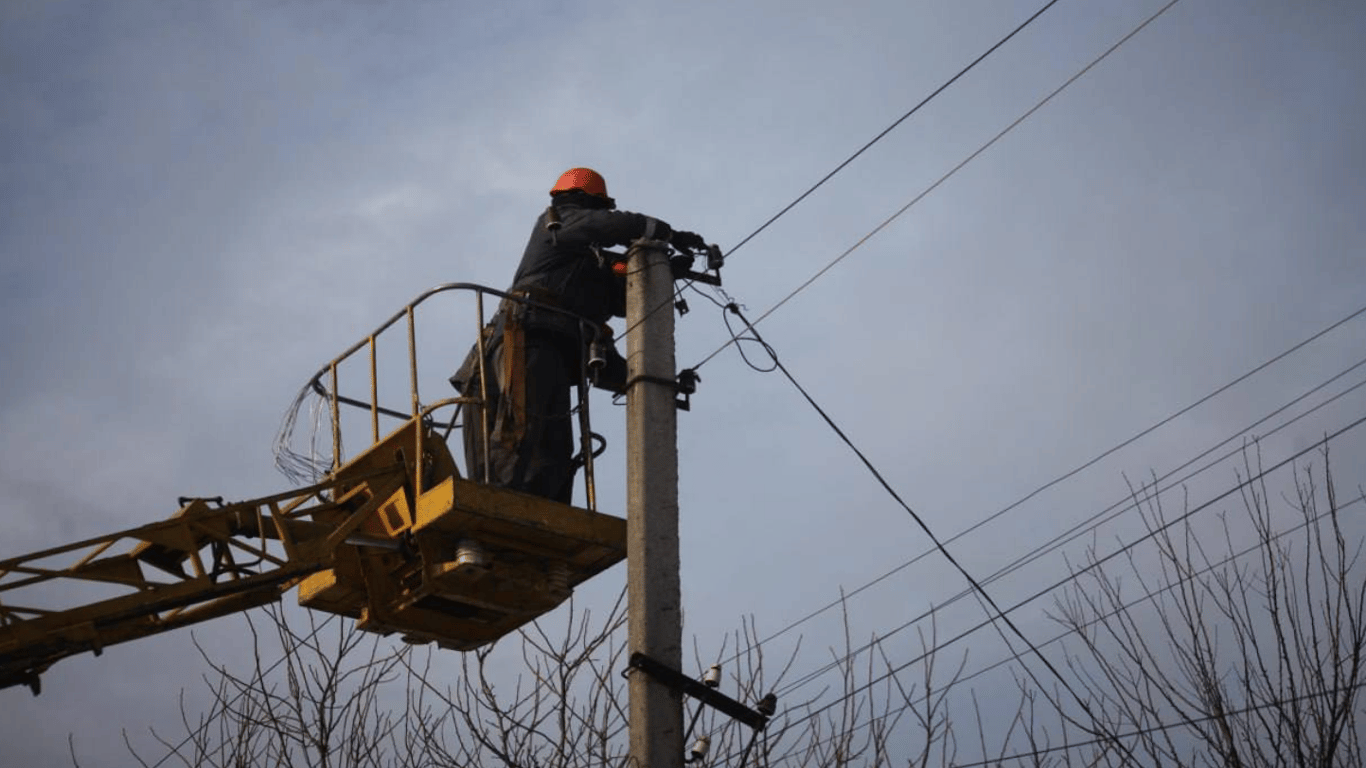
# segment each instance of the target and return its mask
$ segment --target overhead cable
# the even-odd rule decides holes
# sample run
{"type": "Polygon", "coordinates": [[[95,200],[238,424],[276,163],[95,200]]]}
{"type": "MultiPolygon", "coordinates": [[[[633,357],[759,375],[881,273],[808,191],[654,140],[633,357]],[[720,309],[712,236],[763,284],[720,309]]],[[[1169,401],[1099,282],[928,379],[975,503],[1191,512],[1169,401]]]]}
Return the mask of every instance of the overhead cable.
{"type": "MultiPolygon", "coordinates": [[[[1141,596],[1108,613],[1091,619],[1082,625],[1083,629],[1119,615],[1142,603],[1153,601],[1162,594],[1172,590],[1184,583],[1212,572],[1218,568],[1238,560],[1260,549],[1265,543],[1259,542],[1219,561],[1184,576],[1176,582],[1141,596]]],[[[773,761],[779,763],[794,753],[870,727],[876,722],[885,722],[887,718],[900,717],[911,704],[907,703],[900,708],[872,717],[866,722],[853,726],[847,733],[833,734],[825,740],[806,745],[773,761]]],[[[971,680],[1011,662],[1020,660],[1022,653],[1014,652],[970,674],[955,677],[938,690],[941,695],[954,688],[965,684],[971,680]]],[[[1332,510],[1323,511],[1306,520],[1273,535],[1266,543],[1273,542],[1306,528],[1335,512],[1341,512],[1366,500],[1366,497],[1359,497],[1332,510]]],[[[1075,629],[1067,629],[1040,644],[1041,648],[1050,646],[1075,633],[1075,629]]],[[[887,636],[877,638],[874,644],[880,648],[887,636]]],[[[924,653],[911,662],[925,660],[930,653],[924,653]]]]}
{"type": "MultiPolygon", "coordinates": [[[[858,157],[984,60],[1034,21],[1060,0],[1050,0],[1031,16],[933,91],[837,166],[795,199],[771,217],[759,227],[726,252],[727,257],[751,240],[788,212],[858,157]]],[[[664,302],[650,310],[635,324],[625,329],[615,340],[619,339],[640,323],[672,303],[664,302]]]]}
{"type": "MultiPolygon", "coordinates": [[[[932,543],[937,551],[953,566],[968,583],[981,602],[988,615],[988,620],[1001,634],[1003,640],[1010,648],[1010,642],[1006,633],[997,626],[997,620],[1029,648],[1035,658],[1043,664],[1060,686],[1068,692],[1083,712],[1090,713],[1090,704],[1075,692],[1068,681],[997,604],[993,598],[935,535],[925,522],[901,497],[866,456],[797,381],[740,311],[737,305],[732,303],[726,308],[745,324],[748,330],[772,357],[774,367],[781,372],[833,431],[859,459],[874,478],[892,498],[911,518],[932,543]]],[[[1038,687],[1044,687],[1027,664],[1024,669],[1038,687]]]]}
{"type": "Polygon", "coordinates": [[[1029,760],[1031,765],[1039,765],[1038,758],[1054,753],[1071,751],[1084,747],[1097,746],[1112,739],[1128,739],[1217,720],[1230,716],[1246,714],[1274,707],[1281,707],[1317,698],[1354,692],[1366,687],[1366,681],[1345,686],[1268,701],[1235,709],[1223,710],[1215,714],[1193,718],[1182,717],[1179,722],[1160,723],[1144,728],[1137,729],[1102,739],[1093,739],[1085,741],[1068,743],[1052,747],[1045,747],[970,763],[954,763],[955,768],[979,768],[1001,766],[1006,760],[1015,761],[1029,760]]]}
{"type": "MultiPolygon", "coordinates": [[[[1006,761],[1029,761],[1027,765],[1033,766],[1054,764],[1040,762],[1039,758],[1052,753],[1070,751],[1086,747],[1096,747],[1106,742],[1138,737],[1182,727],[1189,727],[1225,717],[1252,713],[1264,709],[1283,706],[1323,697],[1334,696],[1366,688],[1366,680],[1353,684],[1267,701],[1230,710],[1225,710],[1218,714],[1198,717],[1181,717],[1178,722],[1159,723],[1148,727],[1088,740],[1068,743],[1051,747],[1044,747],[969,763],[952,762],[953,768],[1002,768],[1006,761]]],[[[796,754],[848,736],[848,732],[836,733],[812,743],[802,744],[775,758],[769,758],[766,762],[770,765],[780,765],[796,754]]],[[[890,714],[902,715],[911,705],[907,704],[890,714]]],[[[852,731],[862,730],[865,726],[855,726],[852,731]]]]}
{"type": "MultiPolygon", "coordinates": [[[[988,141],[921,192],[800,285],[754,320],[755,326],[809,286],[849,255],[881,231],[1036,112],[1064,90],[1176,4],[1179,0],[1170,1],[1028,110],[988,141]]],[[[731,338],[693,367],[695,371],[733,343],[731,338]]]]}
{"type": "MultiPolygon", "coordinates": [[[[1129,497],[1114,503],[1016,559],[982,580],[983,585],[989,585],[1075,540],[1091,533],[1101,526],[1138,507],[1129,497]]],[[[1221,464],[1245,448],[1237,447],[1162,487],[1158,485],[1243,434],[1247,433],[1274,416],[1366,363],[1364,358],[1345,371],[1324,382],[1179,466],[1165,473],[1153,482],[1159,493],[1164,493],[1221,464]]],[[[788,684],[779,693],[785,695],[881,642],[928,618],[972,594],[970,590],[963,590],[848,654],[819,668],[788,684]]],[[[1302,413],[1290,418],[1259,437],[1269,437],[1366,386],[1366,378],[1302,413]]],[[[840,605],[849,597],[935,552],[930,548],[867,585],[844,595],[834,605],[840,605]]],[[[949,539],[946,543],[952,543],[981,525],[979,524],[949,539]]],[[[759,643],[770,641],[772,635],[759,643]]]]}
{"type": "MultiPolygon", "coordinates": [[[[1153,601],[1163,593],[1171,591],[1186,582],[1213,572],[1217,568],[1227,565],[1257,551],[1266,545],[1309,527],[1330,514],[1347,510],[1360,503],[1366,502],[1366,497],[1360,496],[1333,509],[1324,511],[1273,535],[1265,542],[1260,541],[1201,569],[1187,574],[1174,583],[1165,585],[1160,589],[1145,594],[1104,615],[1095,617],[1083,624],[1083,629],[1126,612],[1142,603],[1153,601]]],[[[990,671],[1020,658],[1021,654],[1015,653],[980,669],[957,679],[945,686],[944,690],[963,684],[990,671]]],[[[1076,631],[1068,629],[1041,643],[1041,647],[1055,644],[1076,631]]]]}
{"type": "MultiPolygon", "coordinates": [[[[948,539],[946,543],[952,543],[992,522],[1022,505],[1039,494],[1069,479],[1118,451],[1215,398],[1266,369],[1292,355],[1366,313],[1366,306],[1362,306],[1345,316],[1256,366],[1243,374],[1111,447],[1074,468],[1052,479],[948,539]]],[[[780,636],[842,604],[844,599],[857,594],[897,573],[935,551],[932,547],[848,593],[841,599],[832,601],[796,620],[760,640],[758,644],[763,644],[780,636]]],[[[1360,362],[1328,380],[1325,384],[1330,383],[1358,367],[1360,362]]],[[[1259,425],[1264,418],[1236,434],[1241,434],[1259,425]]],[[[740,342],[746,339],[742,336],[732,336],[733,341],[740,342]]],[[[1173,471],[1178,471],[1199,458],[1190,461],[1173,471]]],[[[1288,406],[1283,406],[1270,414],[1273,416],[1288,406]]],[[[1300,397],[1307,396],[1320,387],[1316,387],[1300,397]]],[[[1205,452],[1217,449],[1218,445],[1205,452]]]]}
{"type": "MultiPolygon", "coordinates": [[[[1298,451],[1274,465],[1246,478],[1232,487],[1128,543],[1105,556],[1094,560],[1067,577],[1017,602],[1006,609],[1004,613],[1011,613],[1086,573],[1099,568],[1107,562],[1132,550],[1140,544],[1181,523],[1268,475],[1298,460],[1311,451],[1317,450],[1362,425],[1366,420],[1364,415],[1324,437],[1321,442],[1298,451]]],[[[811,711],[786,727],[796,726],[815,718],[824,712],[892,677],[919,661],[939,652],[993,623],[992,619],[987,619],[935,646],[914,659],[890,669],[884,674],[852,689],[836,700],[811,711]]]]}
{"type": "Polygon", "coordinates": [[[726,252],[727,257],[743,246],[792,209],[871,147],[984,60],[1056,4],[1059,0],[1051,0],[1022,23],[963,68],[838,165],[790,203],[775,214],[754,231],[726,252]]]}

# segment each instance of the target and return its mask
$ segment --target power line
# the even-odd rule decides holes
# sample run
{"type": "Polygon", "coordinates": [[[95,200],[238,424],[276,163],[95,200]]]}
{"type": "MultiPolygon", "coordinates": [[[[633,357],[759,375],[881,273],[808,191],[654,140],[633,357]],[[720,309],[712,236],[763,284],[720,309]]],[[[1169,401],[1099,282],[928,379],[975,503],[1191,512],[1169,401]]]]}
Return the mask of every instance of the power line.
{"type": "MultiPolygon", "coordinates": [[[[970,763],[953,763],[954,768],[980,768],[984,766],[998,767],[1008,760],[1014,761],[1039,758],[1046,754],[1099,745],[1107,741],[1139,737],[1180,727],[1188,727],[1223,717],[1246,714],[1272,707],[1278,707],[1311,699],[1338,695],[1366,687],[1366,680],[1357,683],[1270,701],[1225,711],[1220,714],[1190,718],[1182,717],[1180,722],[1159,723],[1145,728],[1095,739],[1032,750],[970,763]]],[[[833,734],[827,738],[805,745],[799,746],[778,757],[769,760],[769,764],[780,764],[800,751],[808,750],[848,734],[833,734]]],[[[911,706],[907,704],[895,712],[889,712],[880,719],[904,713],[911,706]]],[[[871,721],[852,730],[856,731],[871,726],[871,721]]]]}
{"type": "MultiPolygon", "coordinates": [[[[734,304],[726,308],[744,322],[757,343],[761,344],[771,357],[775,368],[782,372],[833,430],[859,458],[882,486],[903,509],[908,512],[933,543],[935,551],[940,552],[968,581],[971,587],[971,592],[987,602],[994,613],[988,621],[978,625],[954,639],[960,639],[989,623],[993,624],[997,617],[1003,620],[1008,628],[1029,646],[1031,653],[1042,662],[1084,709],[1088,705],[1073,691],[1068,683],[1039,650],[1018,628],[999,607],[985,590],[957,561],[917,514],[909,507],[865,456],[795,379],[777,357],[773,350],[743,316],[734,304]]],[[[789,691],[813,679],[816,675],[811,675],[784,689],[789,691]]],[[[1036,595],[1034,599],[1077,576],[1076,575],[1036,595]]],[[[1032,671],[1025,667],[1025,671],[1033,677],[1032,671]]],[[[1020,607],[1022,603],[1013,606],[1011,610],[1020,607]]],[[[1035,684],[1042,687],[1036,677],[1035,684]]],[[[1127,547],[1119,551],[1126,551],[1127,547]]]]}
{"type": "Polygon", "coordinates": [[[775,214],[749,235],[744,238],[727,252],[727,256],[731,255],[792,209],[880,140],[984,60],[1056,4],[1059,0],[1050,0],[1026,20],[946,81],[899,118],[856,151],[799,196],[775,214]]]}
{"type": "Polygon", "coordinates": [[[1005,760],[1015,761],[1038,758],[1044,755],[1098,745],[1106,741],[1139,737],[1180,727],[1188,727],[1234,715],[1246,714],[1270,708],[1284,706],[1318,698],[1350,693],[1366,688],[1366,681],[1353,684],[1260,703],[1201,717],[1182,717],[1179,722],[1160,723],[1149,727],[1134,730],[1100,739],[1095,739],[1032,750],[971,763],[955,763],[955,768],[980,768],[986,766],[998,766],[1005,760]]]}
{"type": "MultiPolygon", "coordinates": [[[[1003,641],[1010,647],[1009,639],[996,623],[998,619],[1029,648],[1035,658],[1039,660],[1084,712],[1090,713],[1089,704],[1073,690],[1069,682],[1007,615],[978,581],[958,561],[935,535],[922,518],[907,504],[864,454],[790,373],[733,302],[726,308],[743,322],[758,343],[762,344],[771,357],[775,366],[802,395],[833,431],[856,455],[879,484],[907,513],[940,553],[960,574],[968,583],[981,601],[989,616],[988,620],[1001,634],[1003,641]]],[[[1025,670],[1037,686],[1044,687],[1030,668],[1025,666],[1025,670]]]]}
{"type": "MultiPolygon", "coordinates": [[[[998,133],[992,138],[930,185],[778,302],[763,313],[754,322],[755,326],[809,286],[858,248],[888,226],[908,210],[996,143],[1129,40],[1175,5],[1180,0],[1171,0],[1157,11],[998,133]]],[[[691,368],[696,370],[736,341],[733,337],[691,368]]]]}
{"type": "MultiPolygon", "coordinates": [[[[1116,551],[1008,608],[1007,612],[1012,612],[1053,591],[1121,554],[1127,552],[1140,543],[1154,537],[1177,523],[1187,520],[1195,514],[1248,485],[1300,458],[1318,446],[1312,446],[1295,454],[1272,467],[1244,480],[1227,491],[1128,544],[1116,551]]],[[[950,639],[936,645],[878,678],[798,720],[795,724],[799,725],[838,705],[852,696],[896,675],[908,667],[929,658],[989,625],[990,620],[980,622],[950,639]]],[[[1364,417],[1325,438],[1323,445],[1366,421],[1364,417]]],[[[1023,654],[1012,650],[1011,656],[996,665],[1020,658],[1023,654]]],[[[1068,631],[1041,644],[1048,645],[1072,632],[1068,631]]],[[[886,641],[886,635],[877,642],[886,641]]]]}
{"type": "MultiPolygon", "coordinates": [[[[979,148],[883,222],[763,314],[749,328],[757,335],[753,327],[833,267],[843,259],[995,143],[1176,4],[1180,0],[1172,0],[1163,6],[979,148]]],[[[954,540],[997,518],[1043,491],[1067,479],[1217,395],[1279,359],[1274,358],[1258,368],[1182,410],[1174,414],[1046,484],[950,540],[954,540]]],[[[760,644],[777,637],[840,604],[840,601],[834,601],[761,640],[760,644]]],[[[731,344],[741,341],[742,337],[731,334],[731,338],[693,367],[692,371],[700,368],[731,344]]],[[[854,594],[906,567],[912,560],[856,590],[854,594]]],[[[1323,331],[1320,335],[1366,311],[1365,306],[1351,316],[1323,331]]],[[[1313,341],[1317,336],[1303,342],[1299,346],[1313,341]]],[[[1298,346],[1281,355],[1293,353],[1298,346]]]]}
{"type": "MultiPolygon", "coordinates": [[[[947,540],[952,543],[992,522],[1022,505],[1039,494],[1067,480],[1109,456],[1211,400],[1366,313],[1366,306],[1362,306],[1349,314],[1274,356],[1227,383],[1070,470],[1054,478],[947,540]]],[[[886,579],[935,551],[931,548],[853,590],[839,600],[835,600],[783,627],[759,641],[759,645],[770,641],[842,604],[847,597],[855,595],[886,579]]],[[[1324,383],[1331,383],[1362,364],[1357,363],[1324,383]]],[[[1201,458],[1202,454],[1172,471],[1178,471],[1201,458]]],[[[1297,402],[1298,398],[1285,406],[1272,412],[1272,416],[1297,402]]],[[[1263,419],[1236,434],[1241,434],[1259,425],[1263,419]]],[[[732,336],[734,342],[747,340],[740,336],[732,336]]],[[[1206,454],[1218,448],[1221,443],[1205,451],[1206,454]]],[[[1302,398],[1316,391],[1317,387],[1304,394],[1302,398]]]]}
{"type": "MultiPolygon", "coordinates": [[[[751,240],[796,206],[862,154],[984,60],[1034,21],[1060,0],[1051,0],[1008,34],[942,84],[927,96],[861,147],[799,196],[771,217],[755,230],[726,252],[727,257],[751,240]]],[[[614,341],[620,339],[637,325],[671,304],[662,303],[649,311],[635,324],[625,329],[614,341]]],[[[691,287],[693,281],[688,281],[685,287],[691,287]]]]}
{"type": "MultiPolygon", "coordinates": [[[[983,580],[983,584],[991,584],[1107,523],[1136,507],[1125,497],[1016,559],[983,580]]],[[[840,659],[833,661],[785,686],[779,693],[785,694],[810,682],[844,662],[972,594],[969,590],[963,590],[840,659]]],[[[1366,363],[1364,359],[1349,368],[1260,419],[1155,480],[1154,486],[1164,481],[1272,417],[1366,363]]],[[[1262,436],[1269,437],[1365,386],[1365,379],[1308,410],[1281,423],[1262,436]]],[[[1244,449],[1240,446],[1157,490],[1163,493],[1222,463],[1244,449]]],[[[932,547],[872,583],[879,581],[933,553],[932,547]]],[[[979,526],[975,526],[950,539],[950,543],[979,526]]],[[[845,599],[866,587],[844,595],[845,599]]],[[[760,641],[767,642],[771,637],[760,641]]]]}
{"type": "MultiPolygon", "coordinates": [[[[1098,616],[1082,625],[1088,627],[1114,617],[1131,609],[1141,603],[1153,601],[1161,594],[1172,590],[1184,583],[1209,573],[1260,549],[1265,543],[1259,542],[1189,575],[1154,592],[1148,593],[1102,616],[1098,616]]],[[[1309,527],[1328,515],[1346,510],[1359,503],[1366,501],[1366,497],[1359,497],[1334,509],[1327,510],[1272,536],[1266,543],[1277,541],[1286,536],[1309,527]]],[[[956,677],[938,690],[942,694],[990,671],[1021,658],[1022,653],[1012,653],[998,661],[966,676],[956,677]]],[[[851,733],[869,727],[876,721],[884,721],[888,718],[901,716],[911,705],[907,704],[900,709],[889,711],[851,729],[851,733]]],[[[1040,646],[1049,646],[1073,634],[1076,630],[1068,629],[1043,642],[1040,646]]],[[[780,762],[795,753],[793,749],[774,762],[780,762]]],[[[815,746],[840,736],[833,735],[827,739],[807,746],[815,746]]],[[[877,638],[875,645],[880,646],[888,637],[877,638]]],[[[925,659],[928,654],[922,654],[912,662],[925,659]]]]}
{"type": "MultiPolygon", "coordinates": [[[[1264,546],[1264,542],[1258,542],[1246,548],[1198,571],[1193,572],[1174,583],[1135,599],[1106,615],[1096,617],[1083,626],[1090,626],[1125,612],[1141,603],[1153,601],[1161,594],[1176,588],[1180,584],[1211,572],[1256,551],[1264,546]]],[[[1266,543],[1275,541],[1312,525],[1333,512],[1341,512],[1365,501],[1366,497],[1358,497],[1347,503],[1340,505],[1334,510],[1326,510],[1271,537],[1266,543]]],[[[959,685],[1019,658],[1020,654],[1016,653],[1006,657],[971,674],[956,680],[944,689],[959,685]]],[[[1040,644],[1044,646],[1051,645],[1074,633],[1074,630],[1066,630],[1040,644]]]]}
{"type": "MultiPolygon", "coordinates": [[[[1192,517],[1252,483],[1298,460],[1308,453],[1330,443],[1366,422],[1366,415],[1351,422],[1325,437],[1322,443],[1300,450],[1272,466],[1246,478],[1229,489],[1126,544],[1107,555],[1094,561],[1063,579],[1010,606],[1005,612],[1012,612],[1026,605],[1131,550],[1141,543],[1192,517]]],[[[870,689],[875,685],[892,677],[913,664],[937,653],[993,623],[992,619],[987,619],[962,632],[945,642],[937,644],[919,656],[888,671],[884,674],[846,693],[838,699],[810,712],[786,727],[792,727],[811,720],[851,697],[870,689]]]]}

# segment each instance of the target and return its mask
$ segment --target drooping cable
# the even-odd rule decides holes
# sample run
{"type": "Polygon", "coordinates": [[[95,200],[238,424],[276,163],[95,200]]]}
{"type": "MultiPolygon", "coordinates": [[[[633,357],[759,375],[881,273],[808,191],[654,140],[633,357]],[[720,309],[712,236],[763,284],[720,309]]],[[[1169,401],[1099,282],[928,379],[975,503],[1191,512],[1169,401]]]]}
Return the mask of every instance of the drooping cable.
{"type": "MultiPolygon", "coordinates": [[[[756,319],[755,325],[810,285],[865,242],[1007,134],[1180,1],[1170,0],[1045,97],[901,208],[756,319]]],[[[1068,472],[1043,485],[967,530],[957,535],[953,539],[966,535],[1024,503],[1038,494],[1066,480],[1133,442],[1213,398],[1289,354],[1366,311],[1366,306],[1351,315],[1243,376],[1068,472]]],[[[760,643],[773,639],[840,604],[834,601],[803,617],[763,639],[760,643]]],[[[743,341],[744,337],[731,334],[731,338],[691,368],[697,370],[730,345],[743,341]]],[[[854,594],[906,567],[909,561],[856,590],[854,594]]]]}
{"type": "MultiPolygon", "coordinates": [[[[1268,368],[1282,361],[1366,313],[1366,306],[1363,306],[1270,358],[1234,379],[1073,468],[1050,480],[948,539],[946,543],[953,543],[1014,510],[1041,493],[1071,478],[1118,451],[1217,397],[1268,368]]],[[[832,601],[788,624],[760,640],[760,645],[783,635],[842,604],[842,599],[832,601]]],[[[908,567],[934,551],[927,550],[847,593],[844,598],[858,594],[908,567]]],[[[1358,363],[1324,383],[1330,383],[1358,367],[1358,363]]],[[[735,343],[754,340],[741,336],[731,336],[735,343]]],[[[1236,434],[1241,434],[1261,424],[1260,420],[1236,434]]],[[[1284,406],[1271,414],[1284,410],[1284,406]]],[[[1185,464],[1173,471],[1180,471],[1185,464]]],[[[1205,453],[1217,449],[1217,445],[1205,453]]],[[[1303,396],[1316,391],[1317,387],[1303,396]]]]}
{"type": "MultiPolygon", "coordinates": [[[[1366,501],[1366,497],[1359,497],[1334,509],[1326,510],[1271,536],[1267,542],[1258,542],[1205,567],[1187,574],[1175,582],[1131,600],[1119,608],[1091,619],[1082,625],[1083,629],[1115,617],[1143,603],[1155,601],[1159,596],[1176,588],[1182,584],[1213,572],[1219,568],[1235,562],[1250,554],[1261,550],[1264,545],[1274,542],[1315,524],[1335,512],[1341,512],[1366,501]]],[[[1020,659],[1023,654],[1014,651],[999,660],[967,675],[957,676],[938,690],[941,695],[995,669],[1020,659]]],[[[852,728],[851,733],[870,727],[874,722],[900,716],[910,704],[888,711],[852,728]]],[[[1053,645],[1075,633],[1075,629],[1067,629],[1038,644],[1042,647],[1053,645]]],[[[929,653],[923,653],[910,662],[915,663],[929,658],[929,653]]],[[[873,645],[880,646],[889,636],[877,637],[873,645]]],[[[795,753],[791,751],[772,762],[778,763],[795,753]]],[[[849,734],[834,734],[825,741],[831,740],[849,734]]],[[[823,742],[819,741],[802,747],[808,749],[823,742]]]]}
{"type": "MultiPolygon", "coordinates": [[[[1136,508],[1127,497],[1112,504],[1021,556],[982,580],[983,585],[988,585],[1015,572],[1063,546],[1091,533],[1101,526],[1136,508]]],[[[1163,493],[1188,481],[1238,454],[1243,448],[1238,446],[1173,481],[1173,476],[1242,435],[1246,434],[1266,421],[1366,363],[1363,359],[1344,371],[1315,387],[1177,467],[1156,478],[1154,484],[1160,486],[1158,492],[1163,493]]],[[[970,590],[963,590],[883,634],[876,639],[788,684],[779,693],[784,696],[891,637],[931,617],[938,612],[971,595],[970,590]]],[[[1260,436],[1264,439],[1273,435],[1366,386],[1366,378],[1309,409],[1283,422],[1260,436]]],[[[855,594],[935,552],[931,547],[915,557],[859,589],[844,594],[834,605],[839,605],[855,594]]],[[[950,544],[978,527],[981,523],[947,540],[950,544]]],[[[759,643],[770,641],[772,635],[759,643]]]]}
{"type": "MultiPolygon", "coordinates": [[[[1073,690],[1069,682],[998,605],[993,598],[937,537],[921,517],[904,500],[866,456],[800,384],[735,305],[731,303],[726,310],[736,315],[755,339],[771,356],[776,370],[781,372],[833,431],[859,459],[874,478],[899,506],[907,513],[940,553],[968,583],[988,614],[988,620],[1000,633],[1003,641],[1011,648],[1008,635],[1000,628],[1001,624],[1027,646],[1035,658],[1042,663],[1060,686],[1065,689],[1079,707],[1089,714],[1089,703],[1073,690]]],[[[1024,665],[1024,670],[1041,690],[1042,684],[1028,665],[1024,665]]]]}
{"type": "MultiPolygon", "coordinates": [[[[1295,452],[1275,464],[1249,476],[1225,491],[1192,508],[1120,547],[1106,556],[1096,559],[1064,578],[1011,605],[1004,613],[1011,613],[1083,575],[1099,568],[1108,562],[1131,551],[1140,544],[1185,521],[1274,472],[1294,463],[1310,452],[1317,450],[1366,423],[1366,416],[1362,416],[1325,436],[1321,442],[1295,452]]],[[[945,641],[937,644],[926,652],[847,692],[841,697],[804,715],[786,727],[794,727],[811,720],[851,697],[868,690],[916,663],[951,646],[982,629],[994,624],[993,620],[988,618],[945,641]]]]}

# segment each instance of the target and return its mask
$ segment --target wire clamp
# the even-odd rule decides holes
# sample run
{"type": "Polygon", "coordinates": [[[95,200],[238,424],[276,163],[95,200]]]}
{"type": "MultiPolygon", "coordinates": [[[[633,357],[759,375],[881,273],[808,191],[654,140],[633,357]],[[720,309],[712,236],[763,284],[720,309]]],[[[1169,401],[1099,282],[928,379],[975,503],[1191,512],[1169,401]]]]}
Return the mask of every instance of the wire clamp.
{"type": "Polygon", "coordinates": [[[675,404],[678,410],[690,411],[690,396],[696,392],[697,382],[701,379],[694,369],[685,369],[680,372],[675,380],[642,374],[631,378],[626,382],[621,391],[625,393],[634,387],[637,383],[646,382],[665,386],[674,390],[676,394],[675,404]]]}
{"type": "Polygon", "coordinates": [[[690,411],[690,396],[696,392],[698,382],[700,377],[694,369],[689,368],[680,371],[677,378],[676,389],[677,393],[676,404],[679,410],[690,411]]]}

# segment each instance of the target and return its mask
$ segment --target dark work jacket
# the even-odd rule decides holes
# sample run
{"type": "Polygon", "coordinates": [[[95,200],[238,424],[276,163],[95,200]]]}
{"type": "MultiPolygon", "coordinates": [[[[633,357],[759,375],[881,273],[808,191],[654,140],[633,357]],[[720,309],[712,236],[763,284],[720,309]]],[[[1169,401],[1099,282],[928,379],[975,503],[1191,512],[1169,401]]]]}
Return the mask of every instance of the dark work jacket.
{"type": "MultiPolygon", "coordinates": [[[[612,273],[610,262],[599,263],[593,249],[625,246],[642,237],[668,241],[672,234],[670,226],[665,222],[637,213],[606,209],[596,197],[582,193],[573,192],[554,196],[553,203],[561,224],[554,236],[546,228],[547,213],[538,216],[510,290],[529,290],[549,303],[600,324],[615,316],[625,316],[624,279],[612,273]]],[[[527,323],[532,327],[563,327],[562,321],[533,312],[527,323]]]]}

